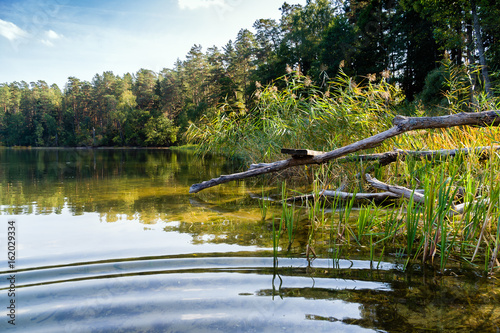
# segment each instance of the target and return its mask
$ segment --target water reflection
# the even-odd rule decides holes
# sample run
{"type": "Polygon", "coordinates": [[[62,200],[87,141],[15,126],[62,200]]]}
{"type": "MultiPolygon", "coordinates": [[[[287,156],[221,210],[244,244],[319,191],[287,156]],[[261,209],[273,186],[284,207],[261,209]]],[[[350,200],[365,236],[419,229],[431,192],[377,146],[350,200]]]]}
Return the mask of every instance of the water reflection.
{"type": "MultiPolygon", "coordinates": [[[[152,332],[175,331],[189,332],[193,331],[256,331],[260,332],[305,329],[317,331],[367,331],[356,325],[350,327],[341,322],[335,323],[312,320],[303,313],[314,313],[325,316],[335,314],[341,318],[361,319],[360,304],[331,299],[312,299],[307,296],[275,297],[264,292],[271,280],[272,259],[253,257],[214,257],[208,255],[203,258],[166,258],[132,259],[114,262],[94,263],[83,263],[70,267],[49,267],[17,273],[24,283],[21,287],[19,302],[23,304],[23,314],[19,323],[27,332],[52,331],[83,331],[92,332],[115,331],[145,331],[152,332]]],[[[369,282],[317,278],[315,282],[310,277],[288,276],[283,273],[283,287],[289,286],[299,290],[308,290],[316,284],[321,288],[331,290],[350,288],[376,288],[385,289],[384,284],[369,282]]],[[[305,261],[292,260],[286,265],[305,265],[305,261]]]]}
{"type": "MultiPolygon", "coordinates": [[[[369,262],[360,260],[341,260],[332,268],[332,260],[320,259],[311,262],[297,258],[279,258],[277,263],[262,252],[263,257],[252,256],[248,253],[235,252],[230,256],[219,253],[211,253],[107,260],[31,268],[17,271],[20,311],[19,324],[25,332],[74,332],[145,331],[152,332],[175,331],[189,332],[204,331],[294,331],[307,329],[317,332],[352,332],[373,331],[404,332],[433,330],[442,331],[469,331],[494,332],[499,325],[498,289],[486,280],[452,276],[409,275],[393,269],[393,264],[383,262],[377,271],[371,270],[369,262]]],[[[7,288],[3,272],[0,287],[3,291],[7,288]]]]}
{"type": "MultiPolygon", "coordinates": [[[[200,159],[189,153],[179,153],[166,150],[0,150],[0,210],[2,220],[16,219],[19,233],[19,256],[15,273],[18,281],[18,324],[24,332],[85,332],[134,331],[163,332],[167,331],[198,332],[274,332],[278,331],[347,332],[384,331],[390,332],[434,331],[498,331],[500,327],[500,289],[497,280],[480,277],[471,272],[456,270],[443,275],[416,265],[404,274],[392,257],[383,258],[374,270],[362,252],[344,253],[341,260],[332,259],[327,235],[317,235],[316,251],[322,258],[307,262],[301,254],[307,239],[307,223],[301,220],[303,236],[298,231],[292,251],[276,261],[272,257],[272,218],[263,222],[254,193],[261,193],[261,187],[245,182],[227,184],[193,196],[187,193],[192,183],[234,171],[235,167],[220,159],[200,159]]],[[[14,272],[0,268],[0,304],[6,304],[7,276],[14,272]]],[[[0,331],[7,323],[0,320],[0,331]]],[[[280,216],[271,209],[269,215],[280,216]]]]}
{"type": "MultiPolygon", "coordinates": [[[[3,149],[0,153],[0,201],[4,214],[59,214],[66,205],[74,215],[92,212],[98,212],[104,221],[113,222],[121,217],[139,219],[142,223],[149,224],[164,218],[167,211],[171,214],[183,214],[190,208],[188,188],[193,182],[222,173],[233,171],[235,167],[216,158],[204,159],[194,157],[192,153],[178,153],[167,150],[97,150],[63,149],[46,150],[42,149],[25,150],[3,149]]],[[[243,191],[242,186],[236,186],[226,193],[214,191],[210,195],[213,199],[220,200],[222,195],[228,196],[243,191]]]]}

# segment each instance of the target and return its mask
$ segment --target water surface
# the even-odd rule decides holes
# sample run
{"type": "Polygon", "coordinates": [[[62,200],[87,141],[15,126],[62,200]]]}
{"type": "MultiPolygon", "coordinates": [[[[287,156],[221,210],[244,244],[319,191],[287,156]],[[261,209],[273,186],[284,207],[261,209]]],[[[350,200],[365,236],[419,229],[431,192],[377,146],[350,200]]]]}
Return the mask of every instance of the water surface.
{"type": "Polygon", "coordinates": [[[6,260],[2,259],[0,270],[1,329],[35,332],[262,332],[291,331],[332,332],[491,331],[499,331],[500,323],[499,285],[496,278],[486,278],[475,272],[456,270],[442,274],[417,265],[404,272],[396,259],[388,254],[374,268],[362,253],[345,253],[335,261],[327,245],[316,248],[320,258],[308,261],[304,255],[307,234],[298,233],[291,252],[280,251],[278,259],[273,257],[271,219],[262,220],[257,198],[263,187],[258,179],[230,183],[193,195],[187,194],[190,184],[235,171],[237,166],[221,158],[202,159],[190,153],[165,150],[89,150],[69,149],[47,150],[20,150],[0,149],[0,243],[6,256],[7,221],[16,221],[17,253],[15,269],[9,269],[6,260]],[[16,326],[8,325],[7,314],[9,278],[13,273],[16,277],[16,326]]]}

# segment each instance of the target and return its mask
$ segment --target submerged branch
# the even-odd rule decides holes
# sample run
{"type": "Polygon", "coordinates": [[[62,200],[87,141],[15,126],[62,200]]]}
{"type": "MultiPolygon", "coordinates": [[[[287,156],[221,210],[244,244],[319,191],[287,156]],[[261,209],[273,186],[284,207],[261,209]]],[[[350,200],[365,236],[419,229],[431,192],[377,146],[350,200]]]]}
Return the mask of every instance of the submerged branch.
{"type": "Polygon", "coordinates": [[[393,127],[385,131],[370,137],[332,151],[310,157],[300,158],[292,158],[271,163],[266,164],[260,167],[250,169],[246,171],[229,175],[225,175],[200,183],[192,185],[189,192],[196,193],[204,189],[225,183],[231,181],[279,171],[295,166],[310,164],[321,164],[329,161],[358,151],[376,147],[380,145],[385,140],[390,138],[412,130],[438,128],[443,128],[468,125],[469,126],[498,126],[500,123],[500,113],[497,111],[485,111],[476,113],[461,113],[452,115],[436,117],[412,117],[396,116],[393,120],[393,127]]]}
{"type": "MultiPolygon", "coordinates": [[[[401,197],[393,192],[373,193],[354,193],[335,190],[324,190],[319,193],[318,197],[328,197],[336,199],[349,200],[353,198],[357,200],[383,201],[389,199],[395,199],[401,197]]],[[[308,200],[314,200],[317,196],[313,194],[309,194],[307,195],[297,196],[286,199],[287,202],[303,201],[308,200]]]]}

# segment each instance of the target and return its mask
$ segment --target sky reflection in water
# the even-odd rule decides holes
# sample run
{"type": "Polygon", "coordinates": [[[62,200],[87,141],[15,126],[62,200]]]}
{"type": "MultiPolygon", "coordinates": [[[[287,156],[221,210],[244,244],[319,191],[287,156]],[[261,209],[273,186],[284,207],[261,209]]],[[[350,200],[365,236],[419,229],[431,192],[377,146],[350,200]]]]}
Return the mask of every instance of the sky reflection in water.
{"type": "MultiPolygon", "coordinates": [[[[370,262],[347,252],[339,262],[327,258],[332,254],[323,251],[323,258],[308,263],[300,253],[305,245],[297,234],[295,256],[273,260],[270,221],[262,221],[255,194],[261,194],[262,186],[252,180],[228,184],[193,195],[187,194],[190,184],[234,171],[234,165],[217,158],[203,160],[188,153],[179,153],[163,150],[67,150],[0,150],[0,219],[4,228],[0,233],[0,244],[5,244],[5,222],[12,219],[17,222],[17,326],[24,332],[191,332],[258,332],[295,331],[332,332],[395,331],[463,329],[477,331],[493,331],[500,326],[500,302],[497,281],[468,276],[456,277],[424,272],[416,266],[412,274],[402,272],[392,263],[382,261],[378,269],[370,269],[370,262]]],[[[0,273],[0,304],[6,304],[7,277],[13,272],[2,267],[0,273]]],[[[0,323],[0,331],[9,328],[4,318],[0,323]]]]}

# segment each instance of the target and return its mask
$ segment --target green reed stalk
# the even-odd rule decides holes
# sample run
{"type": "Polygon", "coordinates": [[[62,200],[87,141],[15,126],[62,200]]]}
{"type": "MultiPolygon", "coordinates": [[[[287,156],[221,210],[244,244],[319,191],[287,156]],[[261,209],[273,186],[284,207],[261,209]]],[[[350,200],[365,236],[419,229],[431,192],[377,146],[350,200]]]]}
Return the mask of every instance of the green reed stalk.
{"type": "Polygon", "coordinates": [[[369,225],[370,209],[366,207],[362,207],[360,211],[359,210],[357,225],[357,242],[360,243],[363,235],[364,235],[365,231],[365,230],[369,225]]]}
{"type": "Polygon", "coordinates": [[[393,234],[393,230],[396,230],[395,226],[397,223],[397,216],[394,214],[397,214],[397,210],[395,208],[391,210],[390,215],[388,213],[383,224],[385,226],[384,233],[384,239],[386,239],[390,238],[393,234]]]}
{"type": "Polygon", "coordinates": [[[370,234],[370,268],[373,268],[374,250],[374,245],[373,241],[372,234],[370,234]]]}
{"type": "Polygon", "coordinates": [[[451,177],[445,180],[444,177],[444,172],[441,173],[441,179],[440,186],[438,192],[438,202],[437,206],[438,216],[438,228],[437,226],[438,233],[436,239],[440,238],[440,269],[444,270],[449,254],[450,247],[447,242],[449,229],[449,221],[448,214],[452,205],[453,199],[457,191],[451,193],[453,181],[455,177],[457,169],[451,177]]]}
{"type": "Polygon", "coordinates": [[[339,268],[340,266],[341,248],[340,244],[336,244],[333,248],[332,250],[332,254],[333,264],[334,268],[339,268]]]}
{"type": "Polygon", "coordinates": [[[334,226],[335,222],[335,214],[337,210],[337,208],[340,202],[340,198],[336,197],[333,199],[332,206],[332,213],[330,219],[330,238],[331,240],[334,239],[336,240],[339,236],[339,226],[337,229],[337,233],[335,236],[335,230],[334,226]]]}
{"type": "Polygon", "coordinates": [[[261,200],[259,200],[259,205],[261,212],[261,216],[263,221],[266,219],[267,213],[269,206],[269,205],[266,199],[265,200],[264,188],[262,185],[262,193],[261,200]]]}
{"type": "Polygon", "coordinates": [[[283,225],[287,228],[288,243],[289,250],[293,242],[294,236],[294,220],[295,210],[294,205],[290,206],[286,203],[287,192],[286,187],[286,182],[284,182],[282,186],[282,212],[280,224],[280,232],[283,225]]]}
{"type": "Polygon", "coordinates": [[[423,232],[424,243],[423,254],[423,262],[425,262],[430,254],[429,254],[432,244],[432,232],[433,226],[436,216],[434,212],[435,190],[435,179],[433,176],[425,178],[424,183],[425,198],[424,207],[425,217],[424,215],[423,232]]]}
{"type": "Polygon", "coordinates": [[[500,213],[497,220],[497,227],[495,241],[495,245],[494,252],[491,259],[489,267],[489,271],[492,272],[495,267],[495,264],[498,257],[498,253],[500,249],[500,213]]]}
{"type": "Polygon", "coordinates": [[[490,262],[491,250],[489,245],[488,242],[485,241],[486,245],[485,258],[484,267],[484,271],[488,271],[490,266],[490,262]]]}
{"type": "Polygon", "coordinates": [[[385,249],[385,245],[382,249],[381,253],[379,257],[379,259],[377,265],[377,270],[380,266],[380,264],[382,260],[385,249]]]}
{"type": "Polygon", "coordinates": [[[277,258],[278,238],[276,231],[275,224],[275,220],[273,215],[272,226],[272,232],[273,250],[273,256],[276,261],[277,258]]]}
{"type": "Polygon", "coordinates": [[[348,202],[344,209],[340,209],[339,212],[339,236],[340,234],[344,235],[346,240],[347,240],[348,246],[350,243],[350,234],[351,234],[355,237],[351,230],[350,229],[348,223],[349,219],[354,203],[355,197],[354,199],[354,195],[348,202]],[[343,221],[344,225],[344,228],[342,232],[343,233],[340,233],[340,227],[343,221]]]}
{"type": "Polygon", "coordinates": [[[410,259],[413,251],[413,247],[417,233],[420,215],[420,211],[421,207],[420,205],[415,206],[415,203],[413,198],[414,192],[410,196],[409,202],[407,206],[406,221],[407,251],[408,259],[410,259]]]}
{"type": "Polygon", "coordinates": [[[345,213],[344,217],[345,223],[347,223],[349,219],[354,203],[355,199],[355,196],[353,196],[349,201],[345,208],[345,213]]]}
{"type": "Polygon", "coordinates": [[[491,220],[496,220],[497,226],[495,231],[495,235],[494,239],[495,243],[493,252],[492,257],[490,261],[489,268],[490,274],[495,267],[496,261],[497,263],[498,253],[500,249],[500,186],[490,189],[490,198],[491,202],[490,207],[495,206],[495,212],[492,211],[492,215],[491,220]],[[498,216],[496,219],[492,218],[495,214],[498,216]]]}
{"type": "Polygon", "coordinates": [[[332,213],[330,219],[330,247],[332,250],[332,256],[334,267],[340,267],[340,246],[339,242],[340,232],[340,220],[335,232],[335,213],[340,202],[340,198],[335,197],[332,203],[332,213]]]}

